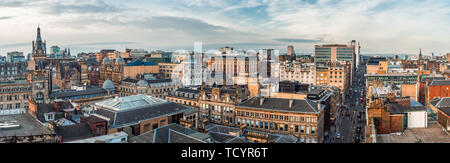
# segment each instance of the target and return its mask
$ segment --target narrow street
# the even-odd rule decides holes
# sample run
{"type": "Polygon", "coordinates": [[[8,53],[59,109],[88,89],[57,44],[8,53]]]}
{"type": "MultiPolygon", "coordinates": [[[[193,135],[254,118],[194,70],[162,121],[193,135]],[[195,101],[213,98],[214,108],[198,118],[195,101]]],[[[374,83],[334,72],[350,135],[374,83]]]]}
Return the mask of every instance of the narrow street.
{"type": "Polygon", "coordinates": [[[332,125],[330,129],[330,133],[328,139],[324,142],[329,143],[353,143],[362,141],[364,138],[364,132],[366,124],[365,117],[365,92],[366,92],[364,75],[365,71],[365,68],[362,64],[356,73],[351,89],[348,94],[347,99],[344,104],[345,107],[341,107],[333,125],[332,125]],[[360,128],[359,133],[357,130],[358,125],[360,128]],[[360,98],[362,98],[362,104],[360,104],[360,98]],[[360,118],[357,117],[360,113],[360,118]],[[348,109],[348,116],[346,113],[348,109]]]}

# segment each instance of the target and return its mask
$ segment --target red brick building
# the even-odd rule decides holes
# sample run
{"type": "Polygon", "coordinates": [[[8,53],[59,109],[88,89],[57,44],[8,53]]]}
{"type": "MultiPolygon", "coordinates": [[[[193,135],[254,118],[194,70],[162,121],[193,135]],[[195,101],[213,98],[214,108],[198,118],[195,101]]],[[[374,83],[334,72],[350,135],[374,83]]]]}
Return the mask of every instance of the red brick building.
{"type": "Polygon", "coordinates": [[[426,99],[425,104],[427,104],[432,100],[436,98],[450,97],[449,94],[450,84],[450,80],[434,80],[428,85],[428,87],[426,83],[425,90],[425,95],[426,99]]]}

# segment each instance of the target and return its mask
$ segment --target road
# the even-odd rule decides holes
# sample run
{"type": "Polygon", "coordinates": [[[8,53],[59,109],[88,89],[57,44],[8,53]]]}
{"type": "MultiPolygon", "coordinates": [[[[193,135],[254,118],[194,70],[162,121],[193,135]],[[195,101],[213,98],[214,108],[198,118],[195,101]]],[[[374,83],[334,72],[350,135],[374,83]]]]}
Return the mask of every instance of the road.
{"type": "Polygon", "coordinates": [[[336,118],[334,123],[330,129],[330,133],[325,142],[328,143],[355,143],[355,137],[359,137],[362,141],[364,138],[364,132],[366,124],[365,117],[365,92],[366,92],[364,75],[365,73],[365,66],[361,65],[359,69],[356,72],[354,80],[353,79],[352,89],[348,94],[346,100],[343,104],[348,107],[343,107],[339,109],[339,113],[336,118]],[[356,130],[357,126],[361,126],[361,132],[357,134],[356,130]],[[358,121],[358,115],[361,111],[361,122],[358,121]],[[359,102],[360,98],[363,98],[363,102],[360,106],[359,102]],[[346,109],[349,111],[349,115],[347,117],[345,114],[346,109]],[[338,132],[341,136],[341,138],[337,138],[338,132]],[[363,91],[363,93],[360,92],[363,91]]]}

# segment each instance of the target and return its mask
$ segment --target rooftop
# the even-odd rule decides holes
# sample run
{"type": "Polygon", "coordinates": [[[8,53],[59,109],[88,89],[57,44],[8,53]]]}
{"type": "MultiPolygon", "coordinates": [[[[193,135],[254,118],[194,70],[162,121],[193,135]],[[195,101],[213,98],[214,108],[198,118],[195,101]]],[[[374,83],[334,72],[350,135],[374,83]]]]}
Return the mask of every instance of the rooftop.
{"type": "Polygon", "coordinates": [[[178,124],[168,124],[168,125],[160,127],[156,129],[134,137],[130,138],[130,142],[139,143],[205,143],[209,141],[210,137],[208,134],[201,133],[191,129],[185,127],[178,124]]]}
{"type": "Polygon", "coordinates": [[[439,86],[446,85],[450,85],[450,80],[432,80],[430,85],[433,86],[439,86]]]}
{"type": "Polygon", "coordinates": [[[377,135],[377,143],[416,143],[420,140],[424,143],[450,143],[450,138],[449,134],[445,133],[437,123],[429,123],[427,128],[406,129],[403,135],[377,135]]]}
{"type": "Polygon", "coordinates": [[[7,129],[0,129],[0,137],[15,136],[20,136],[41,135],[45,135],[54,134],[52,131],[42,125],[36,120],[28,114],[21,114],[17,115],[0,115],[0,122],[10,122],[14,124],[18,124],[20,126],[19,127],[7,129]]]}
{"type": "Polygon", "coordinates": [[[450,115],[450,97],[446,97],[444,98],[437,98],[430,101],[430,104],[434,106],[443,112],[448,115],[450,115]]]}
{"type": "Polygon", "coordinates": [[[95,104],[101,107],[94,112],[97,114],[108,119],[111,127],[114,128],[131,125],[137,124],[141,121],[148,120],[157,117],[164,116],[164,115],[168,116],[176,114],[187,111],[191,107],[184,106],[176,103],[170,102],[157,98],[149,96],[143,95],[136,95],[132,96],[117,98],[112,100],[108,100],[101,102],[95,104]]]}
{"type": "Polygon", "coordinates": [[[395,114],[403,114],[409,112],[423,111],[427,111],[427,109],[423,106],[413,106],[405,107],[400,105],[396,103],[390,103],[388,104],[390,112],[390,113],[395,114]]]}
{"type": "Polygon", "coordinates": [[[98,87],[92,87],[85,90],[71,90],[59,91],[53,92],[49,95],[51,99],[60,99],[69,98],[75,96],[91,95],[96,94],[102,94],[102,93],[106,94],[108,93],[105,89],[98,87]]]}
{"type": "Polygon", "coordinates": [[[273,111],[274,110],[286,112],[309,113],[318,113],[321,111],[324,106],[322,106],[322,108],[318,108],[318,104],[317,103],[312,101],[313,100],[305,99],[303,100],[293,99],[291,108],[289,105],[290,105],[290,100],[292,99],[273,98],[259,97],[255,97],[237,105],[237,107],[241,107],[255,109],[266,110],[273,111]],[[262,99],[262,103],[261,105],[261,101],[262,99]]]}
{"type": "Polygon", "coordinates": [[[132,109],[134,109],[142,107],[147,107],[153,105],[161,104],[166,102],[165,100],[158,98],[146,95],[139,94],[139,95],[130,96],[124,97],[119,97],[112,99],[106,100],[101,102],[97,102],[96,105],[99,106],[109,109],[113,111],[124,111],[132,109]]]}
{"type": "Polygon", "coordinates": [[[74,141],[68,142],[71,143],[91,143],[104,142],[108,143],[109,140],[114,139],[125,137],[126,137],[129,135],[124,132],[119,132],[111,134],[95,137],[90,138],[74,141]]]}

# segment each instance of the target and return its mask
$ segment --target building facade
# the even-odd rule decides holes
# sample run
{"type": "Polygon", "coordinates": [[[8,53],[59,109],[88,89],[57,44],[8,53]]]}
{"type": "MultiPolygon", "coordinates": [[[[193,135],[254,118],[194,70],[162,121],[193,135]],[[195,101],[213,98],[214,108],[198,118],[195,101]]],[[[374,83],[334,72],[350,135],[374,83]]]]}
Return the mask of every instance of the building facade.
{"type": "Polygon", "coordinates": [[[297,81],[304,84],[309,84],[314,85],[315,83],[316,72],[316,68],[314,63],[302,63],[294,61],[295,62],[290,62],[280,63],[280,81],[297,81]]]}
{"type": "Polygon", "coordinates": [[[235,126],[235,105],[247,99],[250,94],[246,86],[223,86],[221,87],[202,87],[198,103],[199,103],[199,119],[203,124],[208,122],[213,123],[226,125],[231,126],[235,126]]]}
{"type": "Polygon", "coordinates": [[[15,80],[6,80],[0,81],[0,110],[7,109],[19,109],[23,108],[28,109],[29,105],[28,103],[30,99],[32,90],[31,85],[28,81],[27,79],[17,79],[15,80]]]}
{"type": "Polygon", "coordinates": [[[236,106],[236,123],[238,126],[271,133],[275,133],[295,136],[299,138],[300,142],[305,143],[317,143],[323,141],[324,131],[324,117],[323,106],[310,100],[279,99],[275,98],[255,97],[236,106]]]}

